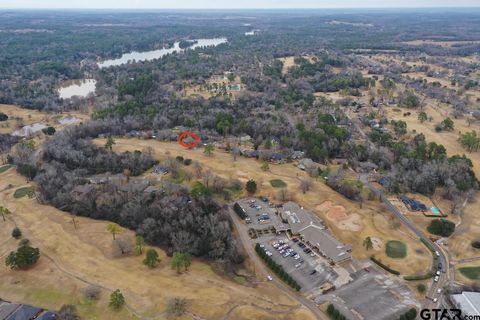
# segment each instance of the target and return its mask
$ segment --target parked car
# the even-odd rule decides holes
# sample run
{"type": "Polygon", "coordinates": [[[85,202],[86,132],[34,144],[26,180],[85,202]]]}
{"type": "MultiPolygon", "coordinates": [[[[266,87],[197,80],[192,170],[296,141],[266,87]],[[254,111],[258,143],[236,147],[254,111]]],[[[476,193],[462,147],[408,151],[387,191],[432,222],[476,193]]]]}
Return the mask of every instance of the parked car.
{"type": "Polygon", "coordinates": [[[316,273],[318,271],[314,270],[309,274],[312,275],[316,273]]]}
{"type": "Polygon", "coordinates": [[[440,287],[437,291],[438,294],[442,293],[442,289],[440,287]]]}
{"type": "Polygon", "coordinates": [[[269,275],[268,274],[267,279],[268,281],[272,281],[274,279],[269,275]]]}
{"type": "Polygon", "coordinates": [[[296,243],[300,240],[297,238],[292,238],[292,241],[296,243]]]}
{"type": "Polygon", "coordinates": [[[300,259],[300,256],[298,254],[294,256],[295,261],[296,260],[300,259]]]}
{"type": "Polygon", "coordinates": [[[434,282],[438,282],[439,281],[439,277],[437,276],[434,277],[434,282]]]}
{"type": "Polygon", "coordinates": [[[295,268],[297,268],[301,266],[301,263],[297,263],[295,266],[295,268]]]}
{"type": "Polygon", "coordinates": [[[284,253],[286,254],[283,254],[284,259],[285,258],[289,256],[291,254],[287,253],[284,253]]]}
{"type": "Polygon", "coordinates": [[[270,251],[266,251],[267,256],[272,256],[272,253],[270,251]]]}
{"type": "Polygon", "coordinates": [[[310,257],[315,257],[316,256],[315,253],[312,252],[310,255],[310,257]]]}
{"type": "Polygon", "coordinates": [[[435,251],[435,254],[438,258],[440,255],[441,254],[437,251],[435,251]]]}

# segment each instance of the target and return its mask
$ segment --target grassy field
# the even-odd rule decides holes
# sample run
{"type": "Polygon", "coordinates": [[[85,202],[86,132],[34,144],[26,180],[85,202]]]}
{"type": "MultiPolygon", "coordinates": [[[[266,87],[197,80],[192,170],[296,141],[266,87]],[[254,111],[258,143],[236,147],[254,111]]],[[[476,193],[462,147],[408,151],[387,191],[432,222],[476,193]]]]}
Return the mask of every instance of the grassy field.
{"type": "MultiPolygon", "coordinates": [[[[13,195],[16,189],[26,187],[24,178],[19,176],[13,169],[0,174],[0,203],[12,211],[12,215],[0,228],[0,258],[3,262],[6,255],[18,245],[18,241],[10,236],[15,224],[21,229],[24,238],[28,238],[34,247],[40,248],[42,256],[34,268],[27,271],[12,271],[1,262],[0,267],[0,297],[7,300],[21,302],[56,310],[67,303],[76,305],[83,319],[115,320],[120,319],[138,319],[132,313],[145,317],[160,316],[164,311],[168,300],[174,297],[184,297],[189,301],[190,319],[194,313],[201,319],[222,319],[232,309],[229,319],[260,319],[266,314],[277,314],[279,319],[316,319],[307,310],[300,306],[290,297],[280,293],[276,287],[266,282],[241,284],[216,273],[210,265],[200,260],[195,259],[190,270],[186,273],[178,275],[170,267],[170,259],[162,249],[156,248],[162,261],[156,269],[148,269],[142,264],[143,256],[131,255],[116,259],[112,252],[112,236],[106,231],[107,221],[101,221],[80,217],[75,217],[77,229],[74,228],[71,215],[26,197],[16,199],[13,195]],[[110,292],[118,288],[124,294],[129,310],[125,309],[119,312],[112,311],[108,306],[110,292]],[[103,287],[99,302],[88,301],[83,298],[84,288],[93,283],[103,287]],[[15,188],[5,188],[11,183],[15,188]]],[[[121,236],[133,240],[134,233],[124,229],[121,236]]]]}
{"type": "Polygon", "coordinates": [[[458,269],[462,275],[463,275],[469,279],[472,280],[480,280],[480,267],[462,267],[458,269]]]}
{"type": "Polygon", "coordinates": [[[405,258],[407,255],[407,248],[404,242],[393,240],[391,240],[386,243],[386,254],[388,257],[397,259],[401,258],[405,258]]]}
{"type": "Polygon", "coordinates": [[[12,165],[3,165],[5,166],[1,166],[0,169],[0,174],[6,171],[12,167],[12,165]]]}
{"type": "Polygon", "coordinates": [[[287,185],[283,180],[279,179],[272,179],[274,180],[270,180],[270,183],[272,187],[277,188],[283,188],[287,187],[287,185]]]}
{"type": "Polygon", "coordinates": [[[66,126],[58,123],[58,120],[67,117],[75,117],[82,120],[85,120],[89,118],[88,112],[83,113],[77,112],[72,112],[61,114],[51,114],[39,111],[38,110],[24,109],[17,106],[0,104],[0,112],[6,113],[9,118],[8,120],[0,123],[0,133],[11,133],[20,128],[26,125],[30,125],[36,123],[42,123],[48,126],[54,126],[58,130],[66,126]]]}
{"type": "MultiPolygon", "coordinates": [[[[155,157],[161,160],[179,155],[200,162],[203,167],[226,179],[237,178],[243,183],[252,178],[257,182],[257,195],[267,196],[276,203],[280,201],[279,189],[272,186],[270,180],[280,179],[287,184],[289,199],[296,201],[301,205],[312,210],[321,217],[339,240],[353,246],[353,256],[364,260],[371,256],[372,252],[366,250],[358,239],[363,239],[368,236],[376,238],[381,243],[391,240],[398,240],[403,242],[407,245],[409,254],[407,258],[402,260],[388,258],[383,250],[379,250],[375,255],[402,273],[420,273],[428,270],[431,259],[431,255],[422,244],[401,225],[394,222],[390,213],[382,205],[375,201],[366,201],[361,208],[359,204],[343,197],[319,180],[314,181],[311,190],[304,194],[299,187],[299,178],[307,176],[305,172],[300,170],[293,164],[270,165],[270,171],[262,171],[258,161],[250,158],[239,157],[237,161],[233,161],[230,154],[216,149],[211,157],[204,154],[202,149],[188,150],[174,143],[146,140],[118,138],[113,148],[114,151],[141,150],[146,147],[153,148],[155,157]],[[348,215],[354,214],[359,216],[359,227],[357,231],[343,230],[334,223],[327,219],[327,214],[316,208],[328,199],[337,205],[344,206],[348,215]]],[[[101,146],[105,144],[105,139],[94,139],[95,143],[101,146]]],[[[247,195],[244,189],[235,196],[242,197],[247,195]]]]}
{"type": "Polygon", "coordinates": [[[27,187],[23,187],[16,190],[13,195],[14,198],[21,198],[33,192],[33,187],[29,186],[27,187]]]}

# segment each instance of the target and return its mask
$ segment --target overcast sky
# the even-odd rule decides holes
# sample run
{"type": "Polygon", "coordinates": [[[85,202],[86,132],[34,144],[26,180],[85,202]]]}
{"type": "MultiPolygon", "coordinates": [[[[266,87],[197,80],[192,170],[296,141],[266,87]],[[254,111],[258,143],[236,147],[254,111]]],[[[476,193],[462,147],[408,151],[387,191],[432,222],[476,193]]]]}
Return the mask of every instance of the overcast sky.
{"type": "Polygon", "coordinates": [[[201,8],[205,9],[218,8],[329,8],[369,8],[392,7],[465,7],[480,6],[480,0],[82,0],[78,1],[66,0],[0,0],[0,8],[97,8],[136,9],[154,8],[163,9],[182,8],[180,9],[195,8],[201,8]]]}

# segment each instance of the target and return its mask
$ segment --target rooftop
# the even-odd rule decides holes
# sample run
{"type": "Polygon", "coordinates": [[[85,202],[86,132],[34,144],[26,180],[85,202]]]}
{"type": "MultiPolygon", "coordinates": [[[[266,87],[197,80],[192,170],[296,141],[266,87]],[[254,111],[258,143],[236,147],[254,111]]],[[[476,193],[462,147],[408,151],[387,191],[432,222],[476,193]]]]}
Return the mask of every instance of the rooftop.
{"type": "Polygon", "coordinates": [[[452,295],[452,298],[462,311],[464,313],[468,315],[474,315],[472,316],[479,315],[480,313],[480,293],[478,292],[461,292],[463,293],[459,294],[452,295]]]}

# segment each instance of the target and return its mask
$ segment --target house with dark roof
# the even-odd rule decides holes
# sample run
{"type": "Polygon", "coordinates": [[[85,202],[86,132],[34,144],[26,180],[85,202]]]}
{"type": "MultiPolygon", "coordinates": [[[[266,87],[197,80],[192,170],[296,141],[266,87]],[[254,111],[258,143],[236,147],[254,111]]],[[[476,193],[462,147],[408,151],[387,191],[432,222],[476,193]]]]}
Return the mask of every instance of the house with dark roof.
{"type": "Polygon", "coordinates": [[[32,320],[36,319],[47,320],[56,319],[56,315],[54,312],[45,310],[40,308],[28,305],[12,303],[0,300],[0,320],[32,320]]]}

